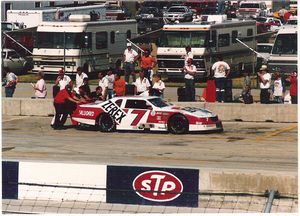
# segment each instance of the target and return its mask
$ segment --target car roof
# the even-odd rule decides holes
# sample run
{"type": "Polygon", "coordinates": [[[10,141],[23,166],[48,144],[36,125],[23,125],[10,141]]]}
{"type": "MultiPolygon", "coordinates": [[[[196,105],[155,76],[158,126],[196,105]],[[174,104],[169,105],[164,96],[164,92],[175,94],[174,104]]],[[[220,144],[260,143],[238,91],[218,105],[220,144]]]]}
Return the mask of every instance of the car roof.
{"type": "Polygon", "coordinates": [[[135,95],[137,96],[122,96],[112,98],[114,99],[138,99],[140,100],[145,99],[147,100],[149,99],[160,98],[156,96],[141,96],[135,95]]]}

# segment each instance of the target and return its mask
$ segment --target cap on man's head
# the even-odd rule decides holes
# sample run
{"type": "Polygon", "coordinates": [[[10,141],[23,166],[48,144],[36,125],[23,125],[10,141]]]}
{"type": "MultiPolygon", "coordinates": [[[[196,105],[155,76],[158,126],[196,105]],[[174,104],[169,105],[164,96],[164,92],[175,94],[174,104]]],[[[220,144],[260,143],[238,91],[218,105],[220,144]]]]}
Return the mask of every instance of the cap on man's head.
{"type": "Polygon", "coordinates": [[[133,45],[131,43],[127,43],[127,47],[131,47],[133,45]]]}
{"type": "Polygon", "coordinates": [[[267,65],[262,65],[260,69],[258,70],[262,71],[266,71],[267,69],[267,65]]]}

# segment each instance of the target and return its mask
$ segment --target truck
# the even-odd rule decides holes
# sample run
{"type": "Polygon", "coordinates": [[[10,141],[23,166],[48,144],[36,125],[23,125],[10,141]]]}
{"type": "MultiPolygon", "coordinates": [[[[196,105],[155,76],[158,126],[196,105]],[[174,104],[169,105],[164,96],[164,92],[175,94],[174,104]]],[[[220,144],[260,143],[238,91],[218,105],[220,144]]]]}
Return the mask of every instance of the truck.
{"type": "Polygon", "coordinates": [[[215,62],[218,55],[222,55],[224,60],[231,66],[231,72],[238,76],[242,69],[254,72],[256,63],[256,54],[235,39],[238,38],[245,44],[255,50],[256,50],[256,22],[253,20],[226,20],[226,15],[203,15],[199,21],[169,25],[164,25],[158,41],[157,57],[158,67],[158,73],[166,75],[170,78],[183,78],[181,71],[184,65],[184,60],[182,57],[186,52],[184,47],[190,46],[194,57],[193,62],[197,69],[197,73],[196,77],[201,78],[208,76],[211,66],[215,62]]]}
{"type": "Polygon", "coordinates": [[[32,72],[35,73],[42,69],[47,74],[56,74],[60,68],[64,68],[67,75],[68,74],[75,74],[78,66],[82,67],[86,73],[90,73],[107,70],[108,68],[120,65],[122,60],[124,51],[126,48],[126,40],[137,35],[137,25],[136,20],[112,20],[90,21],[90,17],[87,15],[71,15],[69,22],[44,22],[37,26],[37,30],[35,43],[33,51],[33,60],[34,66],[32,72]]]}
{"type": "Polygon", "coordinates": [[[276,36],[275,40],[268,63],[268,68],[271,73],[275,72],[279,72],[283,74],[287,75],[291,73],[296,70],[297,70],[297,25],[286,25],[286,26],[279,30],[276,36]]]}
{"type": "Polygon", "coordinates": [[[77,14],[87,15],[91,15],[92,19],[96,20],[97,19],[106,19],[106,6],[103,4],[99,5],[95,5],[75,7],[62,8],[60,7],[54,9],[34,10],[7,10],[7,22],[15,22],[22,23],[27,28],[34,27],[38,26],[41,22],[48,21],[68,21],[69,16],[77,14]]]}

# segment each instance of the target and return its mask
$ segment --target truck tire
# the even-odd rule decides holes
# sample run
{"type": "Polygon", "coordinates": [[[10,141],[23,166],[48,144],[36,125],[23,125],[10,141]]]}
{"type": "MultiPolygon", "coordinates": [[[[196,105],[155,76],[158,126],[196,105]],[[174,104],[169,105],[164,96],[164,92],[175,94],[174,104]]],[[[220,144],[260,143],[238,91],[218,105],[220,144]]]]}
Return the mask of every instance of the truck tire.
{"type": "Polygon", "coordinates": [[[115,121],[109,114],[105,113],[104,113],[100,115],[98,119],[97,124],[98,127],[101,132],[111,132],[115,131],[116,127],[116,125],[115,121]]]}
{"type": "Polygon", "coordinates": [[[184,116],[180,114],[175,114],[169,119],[168,124],[168,131],[173,134],[184,134],[188,132],[189,130],[189,123],[185,116],[184,116]]]}

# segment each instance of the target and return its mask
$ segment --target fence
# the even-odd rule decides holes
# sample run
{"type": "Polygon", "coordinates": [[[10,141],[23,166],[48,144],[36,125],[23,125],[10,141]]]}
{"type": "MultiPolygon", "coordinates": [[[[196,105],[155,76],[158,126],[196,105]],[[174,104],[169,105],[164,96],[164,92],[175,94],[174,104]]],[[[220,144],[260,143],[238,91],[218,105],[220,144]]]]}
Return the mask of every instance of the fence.
{"type": "MultiPolygon", "coordinates": [[[[298,197],[293,197],[281,196],[279,192],[273,193],[275,200],[269,199],[270,192],[262,194],[238,193],[227,193],[226,191],[222,193],[215,193],[212,191],[197,193],[198,197],[198,207],[185,207],[167,206],[145,205],[118,204],[105,202],[106,194],[109,189],[97,187],[83,187],[48,185],[40,185],[19,183],[18,187],[23,187],[27,189],[23,190],[21,199],[2,199],[2,213],[6,214],[15,213],[75,213],[79,214],[90,213],[160,213],[245,213],[257,213],[266,212],[269,203],[269,209],[271,213],[289,213],[298,211],[298,197]]],[[[163,193],[169,193],[165,191],[163,193]]]]}

